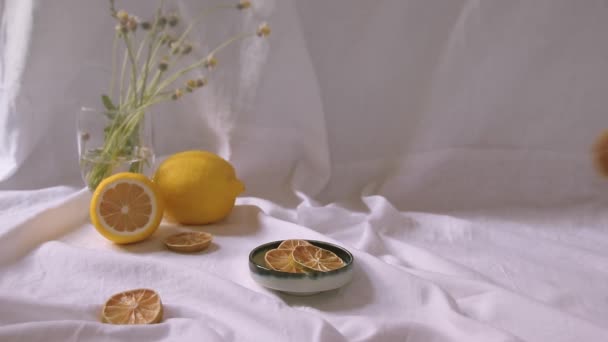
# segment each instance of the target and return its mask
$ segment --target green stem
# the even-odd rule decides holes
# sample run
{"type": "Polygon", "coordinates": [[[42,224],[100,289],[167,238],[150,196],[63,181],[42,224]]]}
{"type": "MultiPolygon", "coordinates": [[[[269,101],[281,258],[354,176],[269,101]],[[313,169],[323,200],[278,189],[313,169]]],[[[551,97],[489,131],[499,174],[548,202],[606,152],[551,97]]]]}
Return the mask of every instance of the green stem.
{"type": "Polygon", "coordinates": [[[150,31],[146,36],[144,40],[145,41],[150,38],[151,42],[148,46],[148,51],[146,61],[142,67],[143,79],[141,83],[141,87],[140,104],[143,104],[145,91],[146,89],[150,63],[152,59],[154,49],[154,56],[156,51],[161,44],[161,41],[158,37],[158,21],[162,14],[162,10],[164,6],[164,0],[161,0],[155,16],[153,26],[150,31]]]}
{"type": "Polygon", "coordinates": [[[116,17],[116,14],[117,12],[115,8],[115,0],[109,0],[110,4],[110,12],[112,17],[116,17]]]}
{"type": "MultiPolygon", "coordinates": [[[[133,93],[131,94],[136,94],[137,78],[137,66],[135,56],[133,52],[132,45],[132,43],[130,39],[128,34],[123,34],[123,35],[125,42],[127,51],[131,66],[131,86],[130,88],[133,93]]],[[[127,100],[128,101],[129,100],[129,96],[128,95],[127,100]]]]}
{"type": "Polygon", "coordinates": [[[116,63],[118,39],[118,35],[116,33],[114,36],[112,48],[112,54],[111,59],[112,57],[111,66],[112,64],[111,71],[111,77],[108,96],[111,98],[113,97],[114,87],[116,75],[116,63]]]}
{"type": "Polygon", "coordinates": [[[124,98],[126,98],[126,96],[124,97],[124,89],[125,73],[128,60],[128,56],[126,52],[123,57],[123,61],[121,69],[120,83],[119,92],[119,106],[121,109],[122,105],[123,99],[124,98]]]}
{"type": "MultiPolygon", "coordinates": [[[[178,46],[182,44],[197,23],[198,23],[202,20],[208,16],[218,11],[226,9],[234,9],[234,5],[218,5],[213,7],[206,9],[201,12],[190,22],[185,31],[181,34],[176,43],[178,46]]],[[[180,75],[163,86],[163,89],[172,83],[178,78],[189,71],[194,69],[205,63],[203,59],[201,64],[186,71],[180,75]]],[[[152,86],[153,92],[152,96],[156,96],[162,89],[158,89],[157,88],[155,92],[152,86]]],[[[229,44],[233,41],[226,43],[227,46],[229,44]]],[[[237,38],[233,40],[243,39],[241,38],[237,38]]],[[[178,62],[177,61],[170,61],[172,62],[178,62]]]]}
{"type": "MultiPolygon", "coordinates": [[[[134,55],[134,36],[129,33],[122,34],[126,48],[120,73],[120,84],[118,108],[115,113],[109,126],[99,156],[101,160],[95,164],[87,176],[88,186],[93,189],[115,168],[117,162],[125,152],[129,153],[132,148],[140,145],[139,141],[140,137],[139,133],[145,113],[148,108],[157,104],[171,99],[173,92],[164,90],[188,72],[204,65],[207,58],[215,55],[234,42],[255,35],[245,33],[234,36],[211,51],[206,58],[197,61],[165,78],[165,73],[158,69],[150,81],[150,69],[157,59],[157,55],[162,46],[157,24],[162,12],[165,0],[161,0],[156,16],[152,30],[144,37],[134,55]],[[130,84],[124,85],[128,80],[127,62],[130,64],[130,84]],[[140,59],[147,44],[147,53],[145,62],[140,59]]],[[[183,44],[196,24],[208,15],[222,9],[233,9],[234,5],[219,5],[208,9],[199,14],[187,27],[176,42],[177,46],[183,44]]],[[[116,77],[117,49],[118,34],[112,47],[112,73],[109,97],[113,96],[116,77]]],[[[142,172],[143,163],[130,161],[130,171],[142,172]]],[[[114,6],[114,0],[110,0],[110,9],[112,16],[116,17],[117,12],[114,6]]],[[[183,56],[180,54],[174,58],[170,58],[169,64],[174,64],[183,56]]]]}
{"type": "Polygon", "coordinates": [[[152,80],[151,80],[149,88],[148,86],[148,91],[147,95],[149,95],[145,97],[145,100],[147,100],[152,97],[151,96],[152,94],[151,93],[155,92],[157,86],[160,80],[162,75],[164,72],[160,70],[158,70],[155,74],[152,80]]]}
{"type": "Polygon", "coordinates": [[[150,35],[153,43],[148,44],[148,52],[147,56],[146,61],[143,68],[143,79],[141,87],[140,104],[142,104],[144,100],[144,97],[147,85],[147,81],[149,72],[149,68],[153,55],[155,55],[157,50],[160,45],[160,39],[157,39],[156,24],[156,19],[155,23],[150,35]]]}
{"type": "Polygon", "coordinates": [[[208,58],[215,55],[228,46],[236,41],[257,35],[254,33],[242,33],[234,36],[214,49],[204,58],[198,61],[183,69],[177,71],[162,82],[158,87],[154,96],[177,80],[177,79],[190,71],[203,66],[208,58]]]}
{"type": "MultiPolygon", "coordinates": [[[[115,118],[104,141],[104,144],[96,162],[86,177],[88,185],[90,189],[95,189],[100,182],[110,174],[117,164],[118,157],[125,147],[129,145],[128,142],[135,137],[146,109],[161,102],[169,100],[172,96],[169,94],[165,94],[149,100],[131,112],[126,112],[118,113],[115,118]]],[[[141,172],[142,164],[133,163],[130,170],[141,172]]],[[[131,145],[136,146],[138,141],[133,141],[131,145]]]]}
{"type": "Polygon", "coordinates": [[[206,9],[199,13],[190,23],[177,41],[178,46],[182,44],[185,39],[194,27],[197,24],[203,19],[208,16],[220,10],[225,9],[235,9],[234,5],[219,5],[206,9]]]}

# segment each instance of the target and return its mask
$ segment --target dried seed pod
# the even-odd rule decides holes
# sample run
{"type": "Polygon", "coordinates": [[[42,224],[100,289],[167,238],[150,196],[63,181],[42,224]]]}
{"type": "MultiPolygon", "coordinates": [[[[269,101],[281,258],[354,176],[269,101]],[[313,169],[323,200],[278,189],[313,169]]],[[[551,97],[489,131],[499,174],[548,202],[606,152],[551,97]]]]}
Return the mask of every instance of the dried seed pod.
{"type": "Polygon", "coordinates": [[[158,66],[161,71],[163,71],[167,70],[169,62],[167,58],[165,57],[160,61],[158,66]]]}
{"type": "Polygon", "coordinates": [[[183,96],[183,92],[182,89],[178,88],[178,90],[177,88],[172,96],[172,100],[176,100],[182,97],[183,96]]]}
{"type": "Polygon", "coordinates": [[[258,27],[257,31],[257,35],[260,37],[266,37],[270,35],[271,31],[271,30],[268,24],[267,23],[263,23],[258,27]]]}
{"type": "Polygon", "coordinates": [[[168,17],[167,22],[170,27],[174,27],[178,25],[179,21],[179,17],[175,14],[173,14],[168,17]]]}
{"type": "Polygon", "coordinates": [[[193,89],[198,87],[197,85],[197,81],[191,79],[186,82],[186,86],[193,89]]]}
{"type": "Polygon", "coordinates": [[[251,2],[247,0],[242,0],[236,5],[237,9],[242,10],[247,9],[251,7],[251,2]]]}
{"type": "Polygon", "coordinates": [[[185,44],[181,49],[181,53],[182,55],[186,55],[190,53],[193,49],[192,45],[188,44],[185,44]]]}
{"type": "Polygon", "coordinates": [[[122,24],[126,24],[129,19],[129,14],[124,10],[120,10],[116,13],[116,17],[120,22],[122,24]]]}
{"type": "Polygon", "coordinates": [[[201,87],[205,86],[207,84],[207,80],[204,78],[200,78],[202,79],[197,79],[196,82],[196,87],[200,88],[201,87]]]}
{"type": "Polygon", "coordinates": [[[137,19],[134,17],[130,17],[127,22],[127,25],[126,25],[129,31],[134,32],[137,30],[138,24],[137,19]]]}
{"type": "Polygon", "coordinates": [[[208,69],[212,69],[216,67],[218,62],[216,58],[212,55],[209,55],[206,59],[204,63],[204,67],[208,69]]]}

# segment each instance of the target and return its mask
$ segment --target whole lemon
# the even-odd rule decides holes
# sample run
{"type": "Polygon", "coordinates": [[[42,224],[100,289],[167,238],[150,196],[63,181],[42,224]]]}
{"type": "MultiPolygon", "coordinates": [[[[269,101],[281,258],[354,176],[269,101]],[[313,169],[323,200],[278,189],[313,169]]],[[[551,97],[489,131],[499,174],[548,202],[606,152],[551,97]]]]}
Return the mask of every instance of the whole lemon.
{"type": "Polygon", "coordinates": [[[165,216],[168,220],[177,222],[186,225],[196,225],[216,222],[226,217],[234,207],[236,197],[244,190],[244,185],[236,176],[233,166],[227,161],[215,154],[205,151],[185,151],[171,156],[159,165],[153,177],[165,206],[165,216]]]}

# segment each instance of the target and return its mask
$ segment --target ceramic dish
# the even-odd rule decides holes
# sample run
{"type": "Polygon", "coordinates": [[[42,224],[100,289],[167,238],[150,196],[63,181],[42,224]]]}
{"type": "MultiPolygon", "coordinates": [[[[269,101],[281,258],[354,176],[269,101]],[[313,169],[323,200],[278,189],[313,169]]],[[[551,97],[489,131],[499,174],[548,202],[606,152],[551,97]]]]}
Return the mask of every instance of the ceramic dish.
{"type": "Polygon", "coordinates": [[[345,266],[339,269],[326,272],[298,273],[288,273],[273,270],[267,267],[264,258],[265,253],[269,250],[277,248],[282,240],[264,244],[257,247],[252,250],[249,256],[249,265],[251,276],[256,282],[265,287],[294,295],[310,295],[339,288],[351,281],[353,274],[353,269],[354,257],[349,251],[341,247],[325,242],[313,240],[306,240],[311,244],[330,251],[339,256],[344,261],[345,266]]]}

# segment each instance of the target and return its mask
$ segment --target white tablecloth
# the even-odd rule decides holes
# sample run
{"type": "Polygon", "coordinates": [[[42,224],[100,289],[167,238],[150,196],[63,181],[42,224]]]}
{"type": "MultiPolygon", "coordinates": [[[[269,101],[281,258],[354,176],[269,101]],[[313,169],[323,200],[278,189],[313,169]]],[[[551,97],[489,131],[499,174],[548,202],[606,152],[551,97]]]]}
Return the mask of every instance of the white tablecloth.
{"type": "Polygon", "coordinates": [[[380,196],[367,196],[352,210],[339,205],[305,206],[290,211],[256,198],[242,198],[229,219],[219,224],[186,228],[164,224],[147,242],[125,246],[114,245],[100,236],[86,220],[89,193],[61,187],[35,192],[2,194],[4,228],[0,237],[0,302],[0,341],[166,340],[257,341],[268,339],[286,341],[599,341],[608,340],[606,295],[607,251],[606,231],[602,224],[608,217],[604,210],[591,205],[558,210],[499,211],[493,215],[469,213],[446,215],[398,211],[380,196]],[[270,241],[289,238],[319,239],[339,244],[354,252],[356,263],[354,281],[341,289],[308,297],[284,295],[261,287],[249,277],[248,252],[257,245],[270,241]],[[104,300],[117,291],[143,287],[158,290],[166,309],[163,323],[148,327],[118,327],[99,323],[99,313],[104,300]],[[203,230],[215,235],[214,244],[204,253],[189,255],[171,253],[161,243],[162,237],[177,230],[203,230]],[[278,218],[272,212],[298,216],[297,224],[278,218]]]}
{"type": "MultiPolygon", "coordinates": [[[[218,56],[220,63],[205,90],[153,110],[157,154],[162,157],[185,149],[210,149],[231,161],[248,188],[229,219],[214,225],[190,228],[165,225],[145,243],[120,248],[101,238],[87,221],[88,193],[81,188],[75,141],[75,118],[80,105],[96,105],[107,82],[112,26],[106,1],[54,0],[3,0],[0,9],[0,341],[263,341],[608,341],[608,182],[594,172],[589,151],[596,136],[607,126],[608,52],[608,8],[603,0],[546,0],[524,1],[434,0],[334,1],[254,0],[252,12],[219,14],[193,32],[199,56],[234,31],[254,29],[259,22],[268,21],[274,30],[268,41],[251,39],[218,56]],[[340,244],[355,253],[355,279],[342,289],[310,297],[291,297],[261,288],[248,276],[247,255],[258,244],[285,238],[312,238],[340,244]],[[115,292],[146,286],[158,291],[166,307],[164,322],[155,326],[121,327],[98,323],[102,303],[115,292]],[[193,256],[165,251],[160,241],[167,233],[187,229],[204,230],[216,235],[210,250],[193,256]]],[[[217,0],[180,0],[172,7],[187,17],[217,0]]],[[[144,17],[155,7],[154,2],[117,0],[117,5],[144,17]]]]}

